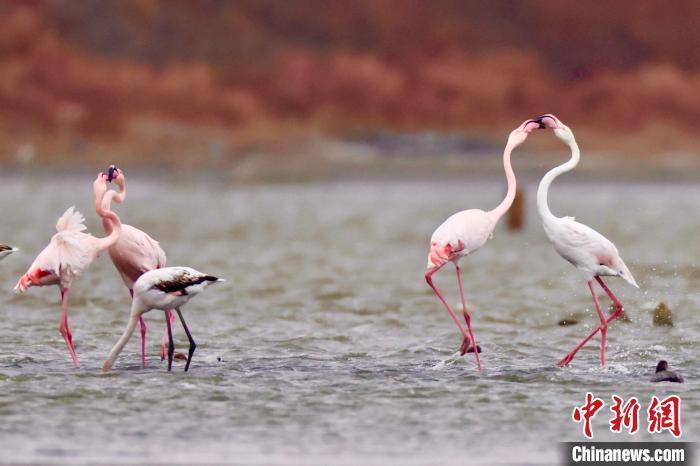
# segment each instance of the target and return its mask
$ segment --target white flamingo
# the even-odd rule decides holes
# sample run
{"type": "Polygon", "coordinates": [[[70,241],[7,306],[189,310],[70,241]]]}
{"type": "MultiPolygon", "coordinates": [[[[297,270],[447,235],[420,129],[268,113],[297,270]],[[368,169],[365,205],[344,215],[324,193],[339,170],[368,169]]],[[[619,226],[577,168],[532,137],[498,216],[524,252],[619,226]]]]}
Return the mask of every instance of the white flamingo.
{"type": "MultiPolygon", "coordinates": [[[[74,278],[87,268],[100,253],[116,243],[121,233],[121,223],[118,216],[112,212],[107,212],[107,216],[113,224],[113,231],[107,236],[103,238],[97,238],[82,231],[86,229],[83,223],[85,218],[71,206],[59,219],[56,225],[57,232],[51,239],[50,243],[36,258],[25,274],[21,276],[14,290],[18,292],[24,292],[31,286],[59,285],[61,297],[61,313],[59,330],[65,341],[72,359],[74,368],[79,366],[72,338],[72,333],[68,323],[67,308],[67,303],[69,291],[74,278]]],[[[94,183],[96,191],[105,185],[106,174],[99,173],[94,183]]]]}
{"type": "MultiPolygon", "coordinates": [[[[103,365],[103,372],[110,371],[117,357],[132,335],[140,318],[144,313],[154,309],[166,311],[170,309],[175,309],[179,317],[190,344],[185,369],[186,372],[189,368],[196,345],[182,315],[181,307],[211,284],[224,280],[197,271],[188,267],[166,267],[147,272],[141,275],[134,284],[134,296],[132,303],[130,319],[124,332],[109,354],[103,365]]],[[[172,367],[174,348],[171,324],[166,314],[167,333],[169,338],[168,357],[168,372],[172,367]]]]}
{"type": "Polygon", "coordinates": [[[562,367],[570,363],[579,349],[599,331],[601,332],[601,366],[605,365],[606,338],[608,325],[620,316],[624,310],[620,301],[600,278],[606,276],[619,277],[638,288],[636,281],[620,256],[617,249],[613,243],[590,227],[575,221],[574,217],[555,217],[548,207],[548,189],[556,177],[575,168],[580,158],[580,151],[571,130],[553,115],[549,114],[533,120],[539,123],[541,128],[552,128],[556,136],[571,148],[571,157],[569,161],[552,169],[546,173],[539,185],[537,195],[537,205],[546,235],[553,244],[556,251],[584,274],[601,323],[576,347],[557,364],[562,367]],[[594,280],[599,284],[615,305],[613,313],[607,319],[601,308],[593,284],[594,280]]]}
{"type": "Polygon", "coordinates": [[[461,353],[464,354],[468,351],[471,341],[479,371],[480,370],[479,349],[471,327],[471,318],[466,305],[459,263],[460,259],[474,252],[480,248],[493,236],[493,232],[500,218],[505,214],[512,204],[515,196],[516,188],[516,181],[510,160],[512,151],[526,140],[529,133],[541,125],[531,120],[527,120],[517,128],[510,133],[503,155],[503,162],[507,180],[507,193],[503,201],[494,209],[490,211],[475,209],[461,211],[451,216],[435,230],[431,237],[427,267],[428,271],[424,277],[447,310],[458,327],[464,338],[461,347],[461,353]],[[451,308],[433,281],[432,276],[445,265],[450,262],[455,265],[462,305],[463,315],[467,326],[468,332],[463,328],[457,316],[451,308]]]}

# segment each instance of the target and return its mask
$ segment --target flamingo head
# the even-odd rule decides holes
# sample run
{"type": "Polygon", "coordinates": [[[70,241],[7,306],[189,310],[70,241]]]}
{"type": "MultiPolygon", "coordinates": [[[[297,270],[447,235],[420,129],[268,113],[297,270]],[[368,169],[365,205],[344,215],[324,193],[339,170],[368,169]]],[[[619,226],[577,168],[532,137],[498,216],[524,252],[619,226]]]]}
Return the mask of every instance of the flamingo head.
{"type": "Polygon", "coordinates": [[[96,195],[103,195],[107,190],[107,183],[108,175],[103,172],[99,172],[93,184],[93,188],[96,195]]]}
{"type": "Polygon", "coordinates": [[[511,132],[508,139],[508,144],[514,147],[520,145],[526,140],[528,135],[535,129],[539,128],[539,124],[532,120],[528,120],[523,122],[520,126],[511,132]]]}
{"type": "Polygon", "coordinates": [[[552,114],[546,114],[528,121],[530,121],[539,125],[538,129],[553,129],[556,136],[561,140],[567,144],[571,144],[575,139],[572,131],[555,116],[552,114]]]}
{"type": "Polygon", "coordinates": [[[113,164],[108,167],[107,176],[107,181],[110,182],[114,181],[122,190],[124,187],[124,175],[122,170],[117,167],[113,164]]]}

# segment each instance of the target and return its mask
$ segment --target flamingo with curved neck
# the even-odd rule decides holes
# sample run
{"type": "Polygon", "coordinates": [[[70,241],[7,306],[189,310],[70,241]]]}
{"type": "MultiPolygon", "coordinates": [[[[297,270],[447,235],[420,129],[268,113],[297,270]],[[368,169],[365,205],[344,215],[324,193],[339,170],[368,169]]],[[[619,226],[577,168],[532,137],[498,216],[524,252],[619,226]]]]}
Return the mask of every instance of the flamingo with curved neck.
{"type": "Polygon", "coordinates": [[[605,365],[606,340],[608,325],[623,314],[624,309],[620,301],[602,280],[603,276],[619,277],[638,288],[636,281],[622,259],[615,245],[601,234],[585,225],[575,221],[573,217],[556,217],[551,211],[548,204],[548,191],[551,184],[558,176],[575,168],[580,160],[580,151],[572,131],[553,115],[549,114],[533,120],[539,123],[541,128],[552,128],[556,136],[570,147],[571,156],[568,161],[552,169],[546,173],[539,184],[537,196],[537,205],[546,235],[553,244],[556,251],[584,274],[601,323],[578,345],[557,364],[562,367],[570,363],[580,348],[600,331],[601,337],[600,359],[601,365],[605,365]],[[594,279],[614,303],[614,312],[607,318],[602,311],[593,285],[594,279]]]}
{"type": "Polygon", "coordinates": [[[528,120],[510,133],[503,155],[503,163],[507,181],[507,194],[501,203],[491,211],[474,209],[458,212],[450,217],[435,230],[431,237],[427,267],[426,280],[446,309],[461,332],[463,340],[460,350],[462,356],[471,349],[474,352],[478,369],[481,370],[478,347],[471,325],[471,316],[467,309],[459,263],[460,259],[479,249],[493,236],[493,232],[498,222],[511,206],[515,197],[516,189],[516,179],[511,164],[511,152],[524,142],[531,131],[539,127],[539,123],[528,120]],[[433,281],[432,276],[449,262],[455,265],[462,306],[462,311],[467,330],[462,325],[459,319],[433,281]]]}
{"type": "MultiPolygon", "coordinates": [[[[123,224],[120,239],[108,249],[109,256],[129,291],[132,301],[134,296],[133,286],[136,281],[143,273],[166,266],[167,258],[159,243],[143,231],[130,225],[123,224]]],[[[111,209],[112,201],[122,203],[126,197],[126,187],[125,176],[122,170],[113,165],[108,168],[108,177],[104,182],[104,186],[95,191],[95,203],[96,213],[102,218],[103,228],[108,233],[113,230],[113,225],[107,214],[111,209]],[[119,192],[112,190],[106,190],[108,181],[114,181],[120,189],[119,192]]],[[[141,333],[141,359],[142,367],[146,367],[146,343],[147,325],[141,314],[139,318],[141,333]]],[[[167,341],[167,330],[161,344],[161,360],[165,357],[168,339],[167,341]]],[[[167,310],[166,315],[171,324],[174,319],[174,314],[167,310]]]]}
{"type": "MultiPolygon", "coordinates": [[[[71,206],[59,219],[56,226],[57,232],[51,239],[50,243],[36,258],[25,274],[21,276],[15,288],[15,292],[25,292],[29,287],[38,286],[59,285],[61,300],[61,313],[59,329],[67,345],[74,367],[79,367],[67,314],[68,295],[74,278],[87,268],[102,251],[106,250],[117,242],[122,232],[122,226],[119,218],[114,212],[106,212],[106,218],[113,224],[113,229],[106,237],[98,238],[83,232],[86,228],[83,223],[85,218],[71,206]]],[[[105,173],[99,173],[94,183],[94,189],[98,192],[105,183],[106,177],[105,173]]]]}

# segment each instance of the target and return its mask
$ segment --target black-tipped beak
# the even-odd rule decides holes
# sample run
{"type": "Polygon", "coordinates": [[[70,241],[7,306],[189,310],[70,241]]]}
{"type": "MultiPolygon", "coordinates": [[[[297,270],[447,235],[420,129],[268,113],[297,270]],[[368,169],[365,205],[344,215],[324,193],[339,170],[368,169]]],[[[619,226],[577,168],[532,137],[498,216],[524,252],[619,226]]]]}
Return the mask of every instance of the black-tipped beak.
{"type": "Polygon", "coordinates": [[[546,129],[546,127],[543,122],[544,116],[543,116],[530,120],[534,123],[539,124],[538,129],[546,129]]]}
{"type": "Polygon", "coordinates": [[[116,177],[117,173],[117,169],[115,165],[111,165],[108,170],[107,177],[107,181],[109,182],[113,181],[116,177]]]}

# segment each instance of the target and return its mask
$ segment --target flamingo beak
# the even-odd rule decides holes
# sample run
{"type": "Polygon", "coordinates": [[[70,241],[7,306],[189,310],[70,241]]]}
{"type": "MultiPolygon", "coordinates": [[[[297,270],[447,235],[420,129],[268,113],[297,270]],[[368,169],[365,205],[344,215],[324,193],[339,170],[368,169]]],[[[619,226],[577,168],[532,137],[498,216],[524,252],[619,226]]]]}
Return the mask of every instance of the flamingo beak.
{"type": "Polygon", "coordinates": [[[537,125],[538,125],[536,129],[546,129],[546,126],[543,121],[544,117],[545,116],[541,116],[530,120],[529,119],[527,123],[533,123],[537,125]]]}
{"type": "Polygon", "coordinates": [[[117,167],[114,165],[110,165],[108,169],[107,177],[107,181],[110,182],[114,180],[117,176],[118,172],[117,167]]]}

